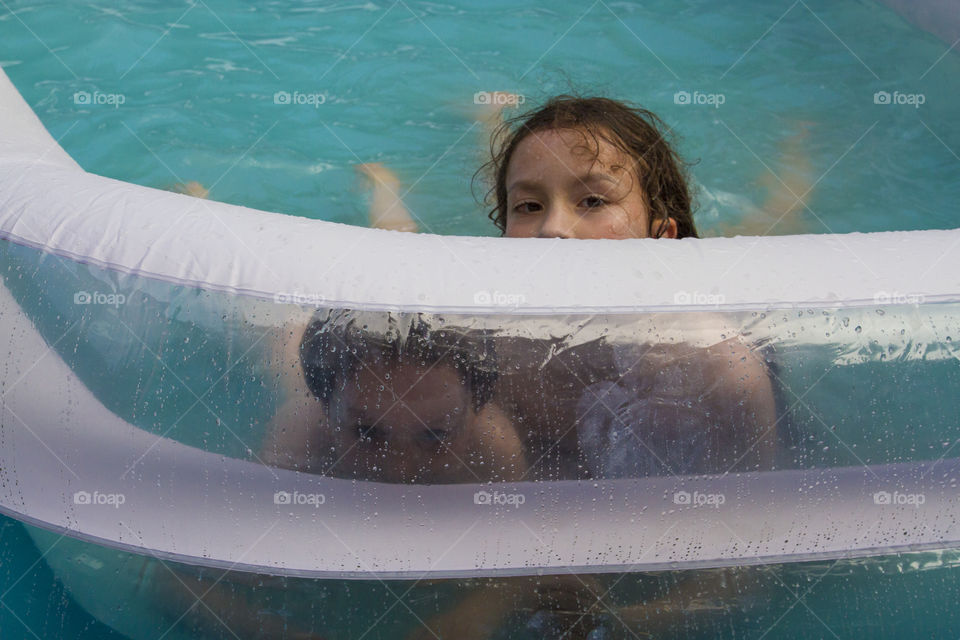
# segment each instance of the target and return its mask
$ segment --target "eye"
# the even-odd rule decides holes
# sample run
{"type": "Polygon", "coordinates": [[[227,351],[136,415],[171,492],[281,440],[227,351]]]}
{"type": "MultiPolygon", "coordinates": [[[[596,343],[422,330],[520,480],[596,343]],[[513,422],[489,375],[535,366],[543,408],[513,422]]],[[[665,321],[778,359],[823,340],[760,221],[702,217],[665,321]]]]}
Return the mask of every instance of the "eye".
{"type": "Polygon", "coordinates": [[[449,430],[439,429],[426,429],[421,431],[418,438],[422,443],[429,445],[437,445],[441,444],[447,440],[451,433],[449,430]]]}
{"type": "Polygon", "coordinates": [[[523,202],[516,205],[513,210],[517,213],[533,213],[539,211],[541,207],[538,203],[534,202],[523,202]]]}
{"type": "Polygon", "coordinates": [[[586,206],[586,208],[597,208],[606,204],[607,204],[606,200],[601,196],[594,195],[590,195],[581,200],[581,204],[586,206]]]}
{"type": "Polygon", "coordinates": [[[364,424],[355,426],[355,430],[358,440],[371,441],[380,440],[384,438],[384,431],[378,427],[364,424]]]}

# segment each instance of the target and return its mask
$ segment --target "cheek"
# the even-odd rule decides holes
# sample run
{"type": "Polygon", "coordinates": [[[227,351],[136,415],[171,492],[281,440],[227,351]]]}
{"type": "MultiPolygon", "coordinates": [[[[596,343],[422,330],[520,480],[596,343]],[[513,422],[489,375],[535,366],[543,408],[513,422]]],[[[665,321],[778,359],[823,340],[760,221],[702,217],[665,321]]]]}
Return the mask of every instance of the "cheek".
{"type": "Polygon", "coordinates": [[[650,237],[646,207],[641,203],[624,203],[624,206],[612,208],[605,212],[602,218],[598,217],[596,222],[603,225],[603,236],[595,236],[614,239],[645,238],[650,237]]]}
{"type": "Polygon", "coordinates": [[[623,239],[637,237],[633,229],[632,220],[625,210],[618,207],[609,209],[601,214],[586,217],[580,220],[576,229],[576,236],[583,239],[623,239]]]}
{"type": "Polygon", "coordinates": [[[645,218],[631,220],[631,221],[628,225],[627,233],[627,237],[636,238],[646,238],[650,237],[649,229],[645,218]]]}
{"type": "Polygon", "coordinates": [[[529,237],[534,234],[532,230],[535,229],[535,221],[533,217],[523,218],[510,216],[508,215],[506,219],[505,231],[504,233],[505,237],[529,237]]]}
{"type": "Polygon", "coordinates": [[[649,214],[645,200],[642,196],[636,195],[631,195],[630,202],[627,208],[629,215],[629,223],[632,237],[643,238],[651,237],[650,231],[649,214]]]}

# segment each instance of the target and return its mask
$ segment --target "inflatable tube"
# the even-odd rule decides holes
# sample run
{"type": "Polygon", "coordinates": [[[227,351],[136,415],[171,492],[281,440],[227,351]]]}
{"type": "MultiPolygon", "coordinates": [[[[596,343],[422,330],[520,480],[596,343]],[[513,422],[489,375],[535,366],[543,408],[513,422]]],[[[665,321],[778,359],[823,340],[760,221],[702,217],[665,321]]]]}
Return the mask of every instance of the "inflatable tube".
{"type": "MultiPolygon", "coordinates": [[[[623,474],[618,477],[417,484],[329,476],[264,465],[252,445],[272,409],[248,416],[243,401],[255,386],[239,386],[236,420],[220,421],[231,404],[199,392],[215,385],[256,346],[261,330],[282,328],[291,316],[308,317],[315,309],[378,320],[414,317],[507,341],[548,341],[552,355],[594,343],[716,345],[734,335],[758,354],[786,358],[777,380],[806,384],[782,402],[778,424],[831,370],[881,364],[903,390],[908,376],[926,376],[925,438],[938,445],[952,434],[960,271],[960,230],[920,232],[667,241],[545,241],[396,234],[262,212],[124,183],[84,172],[50,137],[6,77],[0,72],[0,217],[4,286],[0,294],[0,318],[9,353],[0,372],[4,405],[0,427],[0,511],[32,525],[100,545],[193,564],[278,575],[348,578],[413,578],[703,568],[875,555],[960,545],[960,505],[955,490],[960,464],[951,445],[909,452],[898,417],[873,421],[872,445],[854,446],[864,407],[841,404],[819,440],[799,431],[792,452],[809,441],[810,451],[769,469],[705,473],[623,474]],[[228,362],[212,358],[186,375],[156,345],[174,345],[164,326],[188,327],[185,352],[207,355],[208,344],[248,334],[228,362]],[[218,417],[150,422],[178,392],[218,417]],[[144,413],[118,392],[137,394],[142,384],[160,391],[144,413]],[[97,297],[138,296],[137,307],[97,297]]],[[[868,401],[883,401],[883,395],[867,386],[868,401]]]]}

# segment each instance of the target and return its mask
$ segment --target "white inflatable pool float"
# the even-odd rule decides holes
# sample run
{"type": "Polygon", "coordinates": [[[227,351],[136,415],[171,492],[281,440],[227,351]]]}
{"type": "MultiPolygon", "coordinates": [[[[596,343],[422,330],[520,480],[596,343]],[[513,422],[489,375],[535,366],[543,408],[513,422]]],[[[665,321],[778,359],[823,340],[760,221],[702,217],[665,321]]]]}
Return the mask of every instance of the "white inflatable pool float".
{"type": "MultiPolygon", "coordinates": [[[[44,336],[13,290],[13,280],[39,277],[5,259],[0,300],[0,325],[8,347],[0,376],[4,403],[0,428],[0,512],[42,529],[88,543],[91,549],[118,549],[196,565],[280,575],[345,579],[451,577],[688,569],[856,557],[960,546],[959,460],[952,449],[928,460],[703,476],[502,484],[399,485],[303,474],[213,452],[146,431],[110,411],[66,363],[55,336],[44,336]],[[478,509],[475,496],[482,491],[524,495],[524,501],[478,509]],[[675,499],[707,488],[727,496],[723,508],[675,499]],[[323,495],[322,505],[277,503],[276,494],[323,495]],[[876,493],[925,496],[922,503],[885,504],[876,493]],[[122,508],[102,495],[123,493],[122,508]],[[737,523],[737,537],[721,523],[737,523]]],[[[263,212],[125,183],[86,172],[53,140],[4,74],[0,74],[0,245],[35,262],[94,269],[165,304],[186,287],[230,300],[252,316],[282,318],[299,298],[326,308],[461,315],[488,327],[519,327],[529,334],[545,336],[568,330],[573,316],[595,318],[576,335],[585,341],[596,324],[628,334],[662,314],[721,319],[695,336],[695,321],[660,338],[710,344],[731,314],[768,314],[783,321],[755,324],[751,340],[833,347],[830,365],[843,366],[871,359],[874,346],[903,361],[957,360],[957,306],[960,301],[960,230],[669,241],[551,241],[399,234],[263,212]],[[856,317],[856,330],[841,323],[838,309],[856,317]]],[[[202,294],[191,301],[199,318],[211,297],[202,294]]],[[[69,586],[69,565],[57,570],[69,586]]]]}

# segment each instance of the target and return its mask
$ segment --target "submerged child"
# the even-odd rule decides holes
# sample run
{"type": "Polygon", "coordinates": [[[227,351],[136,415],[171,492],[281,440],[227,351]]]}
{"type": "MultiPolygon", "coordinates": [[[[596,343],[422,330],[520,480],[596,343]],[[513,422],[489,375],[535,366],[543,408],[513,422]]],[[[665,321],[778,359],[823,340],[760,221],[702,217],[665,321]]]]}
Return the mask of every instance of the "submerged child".
{"type": "Polygon", "coordinates": [[[498,373],[492,342],[478,331],[432,327],[422,314],[404,315],[388,313],[338,310],[317,313],[303,334],[299,349],[304,381],[310,395],[294,394],[272,420],[262,451],[262,460],[272,465],[316,474],[400,483],[435,483],[519,480],[526,471],[522,445],[508,418],[492,399],[498,373]]]}

